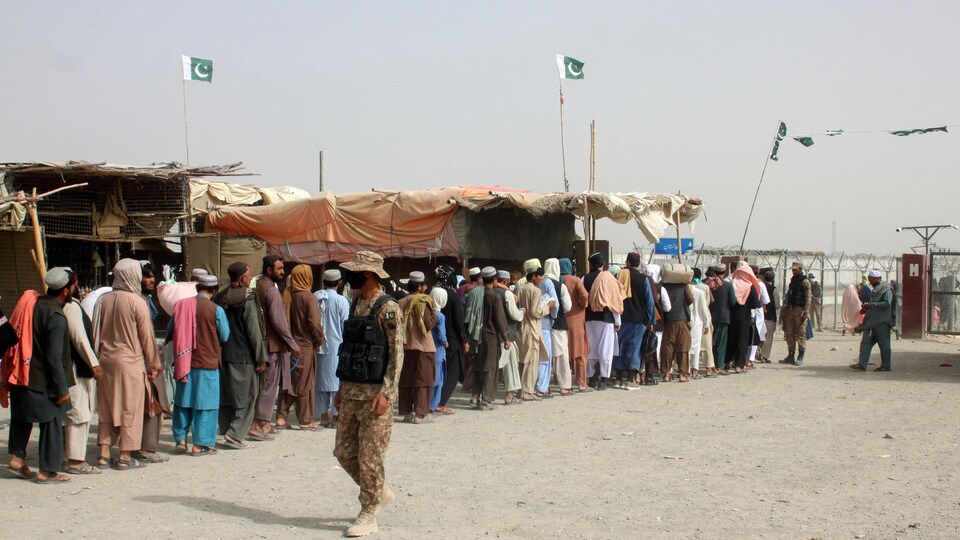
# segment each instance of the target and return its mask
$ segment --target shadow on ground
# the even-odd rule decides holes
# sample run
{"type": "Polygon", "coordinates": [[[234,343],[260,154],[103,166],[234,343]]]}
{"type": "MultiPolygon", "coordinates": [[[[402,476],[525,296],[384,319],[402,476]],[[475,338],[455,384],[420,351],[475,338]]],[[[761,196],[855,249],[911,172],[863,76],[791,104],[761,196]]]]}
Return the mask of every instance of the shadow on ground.
{"type": "MultiPolygon", "coordinates": [[[[874,372],[873,369],[879,366],[880,360],[879,353],[875,350],[870,359],[871,363],[866,372],[850,369],[847,364],[823,366],[807,364],[802,369],[804,376],[848,380],[861,378],[872,381],[919,382],[945,382],[960,383],[960,356],[956,353],[926,352],[914,352],[897,354],[897,350],[893,350],[892,372],[874,372]],[[941,367],[941,364],[952,364],[952,367],[941,367]]],[[[857,362],[854,356],[849,363],[857,362]]]]}
{"type": "Polygon", "coordinates": [[[248,519],[258,524],[271,525],[277,525],[307,529],[341,531],[353,521],[354,517],[332,518],[306,517],[289,517],[280,515],[260,509],[242,506],[235,503],[208,498],[184,496],[148,495],[134,498],[139,501],[159,504],[176,503],[191,509],[214,513],[232,517],[248,519]]]}

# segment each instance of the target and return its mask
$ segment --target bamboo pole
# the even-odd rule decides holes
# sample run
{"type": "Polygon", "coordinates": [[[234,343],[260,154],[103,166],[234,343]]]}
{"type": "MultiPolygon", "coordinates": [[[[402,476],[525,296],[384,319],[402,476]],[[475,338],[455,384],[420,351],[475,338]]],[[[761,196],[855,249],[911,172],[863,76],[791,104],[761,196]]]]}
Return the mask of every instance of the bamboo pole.
{"type": "MultiPolygon", "coordinates": [[[[592,119],[590,126],[591,139],[590,160],[590,181],[589,188],[591,192],[596,192],[596,121],[592,119]]],[[[596,219],[591,217],[589,221],[590,226],[591,241],[596,241],[596,219]]]]}
{"type": "Polygon", "coordinates": [[[682,253],[682,247],[681,232],[679,216],[679,210],[674,216],[675,225],[676,229],[677,247],[677,255],[679,264],[683,264],[682,253]]]}
{"type": "MultiPolygon", "coordinates": [[[[44,282],[46,273],[46,263],[43,248],[40,226],[36,208],[36,199],[37,201],[36,187],[33,190],[33,200],[26,205],[33,227],[34,245],[34,259],[41,282],[44,282]]],[[[43,286],[45,291],[45,284],[43,286]]]]}

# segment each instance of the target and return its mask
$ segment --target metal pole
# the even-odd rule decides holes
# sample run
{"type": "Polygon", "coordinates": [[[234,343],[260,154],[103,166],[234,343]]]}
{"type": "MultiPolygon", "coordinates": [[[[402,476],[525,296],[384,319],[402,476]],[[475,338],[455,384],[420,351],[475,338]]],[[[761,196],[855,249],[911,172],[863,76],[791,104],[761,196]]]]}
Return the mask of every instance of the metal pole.
{"type": "Polygon", "coordinates": [[[563,108],[564,102],[562,90],[562,78],[559,78],[559,85],[560,107],[560,120],[561,142],[562,159],[563,169],[564,192],[566,193],[570,191],[570,185],[567,176],[567,172],[565,154],[564,127],[563,116],[563,108]]]}
{"type": "MultiPolygon", "coordinates": [[[[770,148],[767,153],[762,171],[748,217],[740,247],[740,251],[742,255],[746,237],[754,209],[765,174],[767,166],[770,160],[770,156],[774,146],[777,141],[776,136],[771,143],[770,148]]],[[[779,131],[780,122],[778,122],[777,130],[779,131]]]]}

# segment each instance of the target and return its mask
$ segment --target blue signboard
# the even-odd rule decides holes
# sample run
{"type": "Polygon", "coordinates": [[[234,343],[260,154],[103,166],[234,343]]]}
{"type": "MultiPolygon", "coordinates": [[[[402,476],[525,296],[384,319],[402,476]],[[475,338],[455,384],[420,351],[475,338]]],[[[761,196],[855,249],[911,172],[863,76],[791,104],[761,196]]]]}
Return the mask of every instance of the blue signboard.
{"type": "MultiPolygon", "coordinates": [[[[655,245],[655,254],[673,255],[677,254],[677,238],[662,238],[655,245]]],[[[694,238],[682,238],[681,243],[682,253],[688,253],[694,249],[694,238]]]]}

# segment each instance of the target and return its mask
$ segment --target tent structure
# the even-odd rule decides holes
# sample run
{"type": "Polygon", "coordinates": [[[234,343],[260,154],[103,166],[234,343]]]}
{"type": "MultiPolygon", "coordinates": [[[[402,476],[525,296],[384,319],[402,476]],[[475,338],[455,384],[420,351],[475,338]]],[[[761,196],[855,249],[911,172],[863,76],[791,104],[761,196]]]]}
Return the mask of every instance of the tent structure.
{"type": "Polygon", "coordinates": [[[348,260],[358,250],[370,250],[389,257],[423,258],[432,257],[480,258],[510,260],[568,252],[575,237],[575,219],[587,216],[610,219],[618,223],[634,222],[649,242],[654,242],[675,222],[693,224],[702,209],[702,200],[678,194],[616,193],[539,193],[496,186],[452,186],[446,188],[415,191],[375,191],[340,195],[324,192],[310,198],[260,207],[214,209],[208,214],[205,230],[226,236],[241,235],[259,237],[268,243],[268,251],[302,262],[314,264],[348,260]]]}

